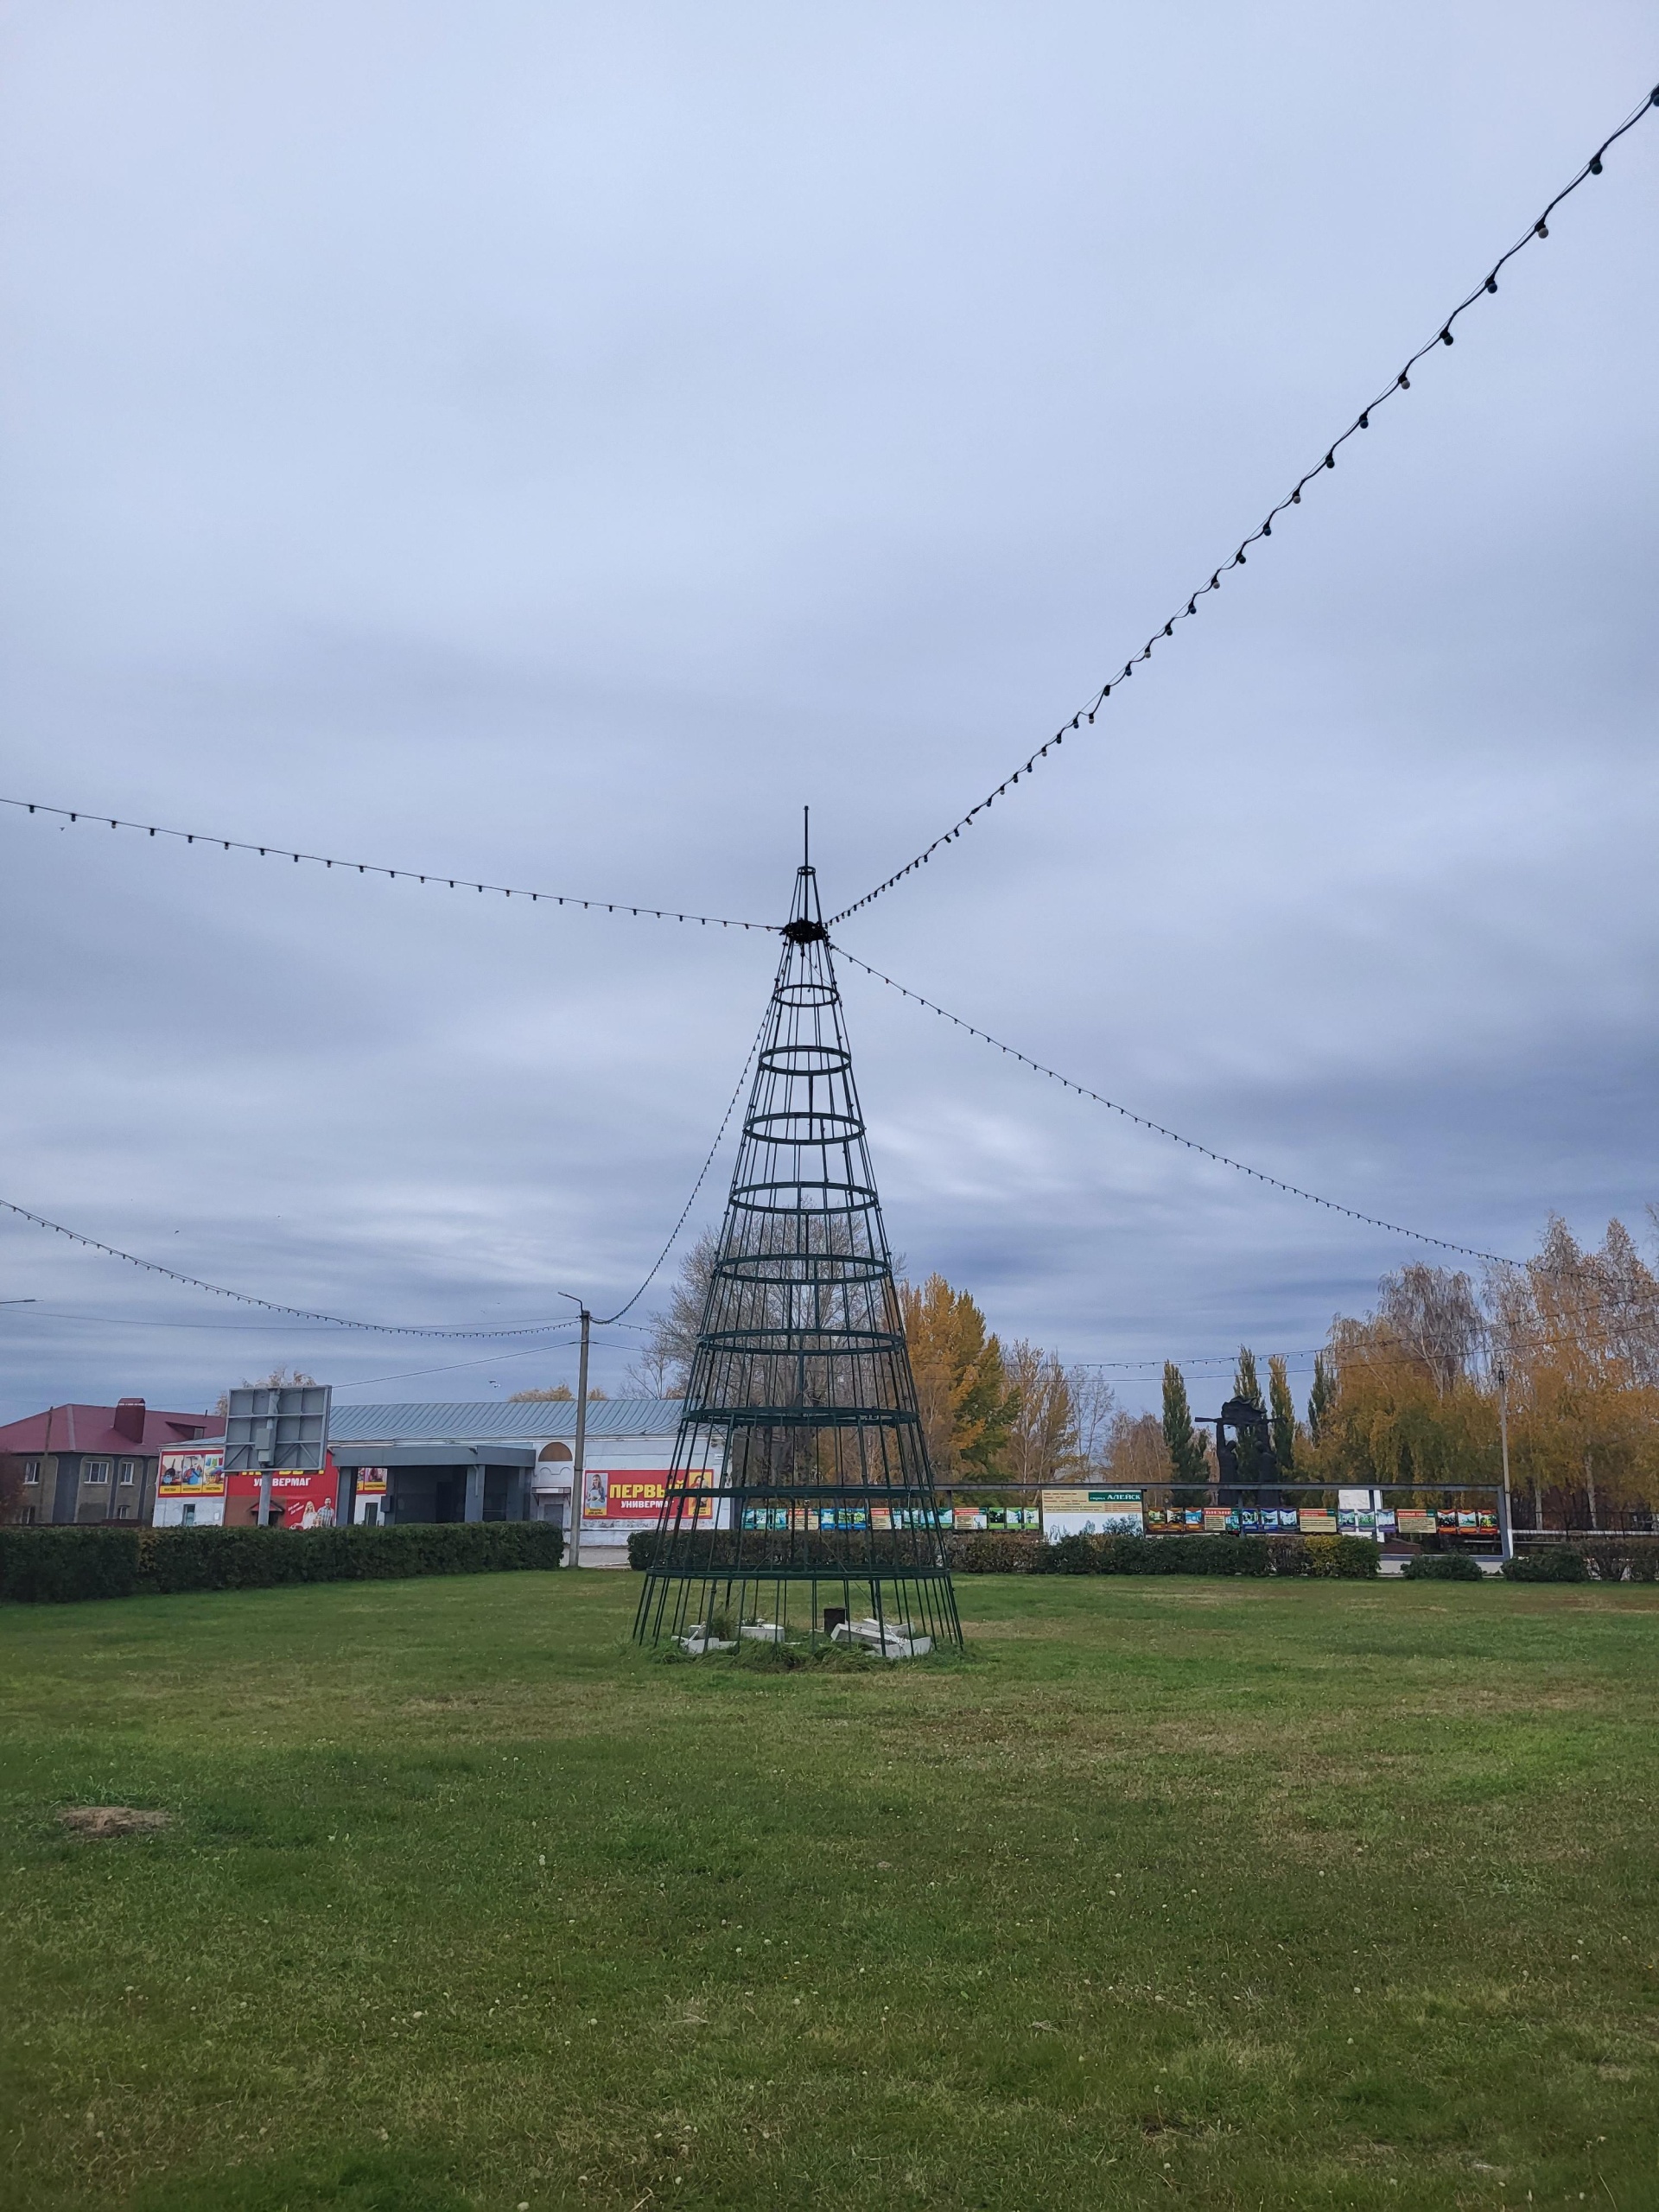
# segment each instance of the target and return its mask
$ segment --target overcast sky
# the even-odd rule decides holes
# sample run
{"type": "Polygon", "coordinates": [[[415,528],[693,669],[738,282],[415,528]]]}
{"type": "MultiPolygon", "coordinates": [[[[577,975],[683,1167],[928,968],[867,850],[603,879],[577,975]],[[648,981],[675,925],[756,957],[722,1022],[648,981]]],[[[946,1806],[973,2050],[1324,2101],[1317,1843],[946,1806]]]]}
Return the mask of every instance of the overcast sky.
{"type": "MultiPolygon", "coordinates": [[[[860,5],[37,3],[0,16],[0,318],[5,795],[495,881],[781,919],[807,801],[828,905],[855,899],[1003,778],[1224,558],[1659,76],[1650,9],[1462,6],[860,5]]],[[[963,839],[837,933],[848,950],[1137,1110],[1344,1203],[1479,1248],[1525,1254],[1554,1208],[1589,1238],[1659,1197],[1655,680],[1657,113],[1631,135],[1306,499],[1101,716],[963,839]]],[[[686,1198],[766,1001],[776,940],[440,892],[0,811],[4,995],[0,1194],[117,1246],[272,1299],[367,1319],[514,1326],[558,1316],[563,1288],[606,1310],[634,1290],[686,1198]]],[[[851,971],[844,995],[893,1243],[977,1294],[996,1327],[1101,1362],[1303,1351],[1417,1248],[1272,1194],[1044,1084],[851,971]]],[[[188,1294],[8,1217],[1,1250],[3,1414],[67,1398],[206,1406],[226,1383],[294,1361],[355,1399],[482,1397],[572,1376],[570,1351],[340,1336],[188,1294]]],[[[619,1331],[595,1356],[614,1390],[634,1345],[619,1331]]],[[[691,1219],[718,1218],[728,1151],[691,1219]]]]}

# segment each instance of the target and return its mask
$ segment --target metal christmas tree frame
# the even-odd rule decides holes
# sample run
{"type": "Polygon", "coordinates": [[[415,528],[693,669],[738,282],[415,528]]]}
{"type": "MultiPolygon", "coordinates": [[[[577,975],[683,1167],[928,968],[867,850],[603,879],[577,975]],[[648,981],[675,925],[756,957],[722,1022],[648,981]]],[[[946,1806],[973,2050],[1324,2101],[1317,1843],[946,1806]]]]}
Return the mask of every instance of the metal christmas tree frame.
{"type": "Polygon", "coordinates": [[[893,1656],[914,1652],[923,1637],[957,1647],[961,1634],[892,1268],[813,868],[801,866],[687,1389],[673,1465],[637,1615],[638,1640],[735,1641],[743,1632],[772,1641],[836,1634],[893,1656]]]}

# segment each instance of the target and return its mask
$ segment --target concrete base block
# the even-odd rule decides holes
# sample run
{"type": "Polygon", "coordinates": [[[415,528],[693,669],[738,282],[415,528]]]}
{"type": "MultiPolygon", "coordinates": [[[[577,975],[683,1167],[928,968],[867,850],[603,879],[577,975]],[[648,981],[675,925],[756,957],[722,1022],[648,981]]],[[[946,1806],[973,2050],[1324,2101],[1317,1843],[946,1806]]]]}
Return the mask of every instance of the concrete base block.
{"type": "Polygon", "coordinates": [[[932,1637],[914,1633],[908,1624],[884,1624],[873,1618],[838,1625],[832,1632],[833,1641],[859,1646],[892,1660],[923,1656],[932,1649],[932,1637]]]}
{"type": "Polygon", "coordinates": [[[688,1634],[678,1638],[679,1646],[688,1656],[697,1656],[710,1651],[726,1652],[737,1649],[735,1640],[725,1641],[708,1636],[705,1624],[696,1624],[688,1634]]]}

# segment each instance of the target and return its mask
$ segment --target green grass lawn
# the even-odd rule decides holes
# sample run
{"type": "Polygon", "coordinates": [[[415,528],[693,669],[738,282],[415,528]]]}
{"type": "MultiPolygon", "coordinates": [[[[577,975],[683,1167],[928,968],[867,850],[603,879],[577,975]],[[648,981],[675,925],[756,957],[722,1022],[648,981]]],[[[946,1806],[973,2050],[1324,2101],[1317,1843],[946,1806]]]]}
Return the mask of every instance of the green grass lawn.
{"type": "Polygon", "coordinates": [[[272,2212],[281,2208],[728,2208],[1332,2206],[1659,2205],[1659,1592],[1646,1589],[1202,1581],[964,1580],[965,1660],[787,1674],[645,1658],[626,1646],[633,1577],[526,1573],[29,1608],[3,1616],[6,2204],[272,2212]],[[57,1809],[100,1802],[169,1809],[164,1834],[111,1841],[67,1839],[57,1809]]]}

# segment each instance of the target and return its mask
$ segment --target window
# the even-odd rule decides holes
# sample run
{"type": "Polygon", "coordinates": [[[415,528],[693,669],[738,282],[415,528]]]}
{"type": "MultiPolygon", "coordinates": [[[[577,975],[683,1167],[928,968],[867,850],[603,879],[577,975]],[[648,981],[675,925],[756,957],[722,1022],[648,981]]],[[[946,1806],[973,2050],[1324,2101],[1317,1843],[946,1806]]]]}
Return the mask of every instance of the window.
{"type": "Polygon", "coordinates": [[[40,1461],[36,1459],[29,1459],[24,1462],[24,1481],[26,1485],[38,1485],[40,1479],[40,1461]]]}
{"type": "Polygon", "coordinates": [[[118,1463],[118,1481],[121,1485],[129,1486],[134,1484],[136,1464],[132,1459],[124,1459],[118,1463]]]}
{"type": "Polygon", "coordinates": [[[187,1527],[194,1527],[196,1522],[196,1505],[194,1502],[187,1502],[182,1505],[181,1525],[187,1527]]]}
{"type": "Polygon", "coordinates": [[[82,1481],[90,1485],[101,1485],[108,1483],[110,1478],[111,1462],[105,1459],[88,1459],[83,1464],[82,1481]]]}

